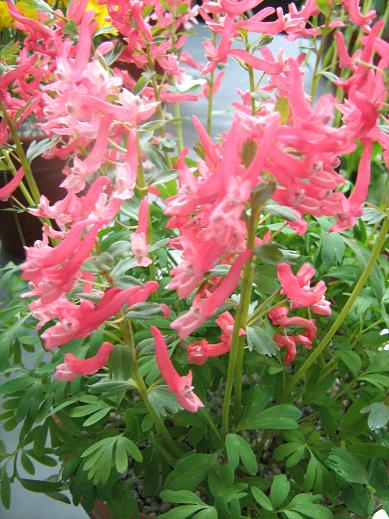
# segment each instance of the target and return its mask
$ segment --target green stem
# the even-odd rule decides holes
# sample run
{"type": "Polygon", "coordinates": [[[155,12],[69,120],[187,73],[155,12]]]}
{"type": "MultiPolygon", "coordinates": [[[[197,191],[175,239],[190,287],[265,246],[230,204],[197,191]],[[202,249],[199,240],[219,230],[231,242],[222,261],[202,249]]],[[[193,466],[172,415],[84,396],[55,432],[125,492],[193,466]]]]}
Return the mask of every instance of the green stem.
{"type": "Polygon", "coordinates": [[[251,326],[259,319],[264,315],[269,313],[272,310],[281,306],[285,303],[289,301],[288,300],[287,298],[284,299],[276,303],[270,307],[257,314],[253,314],[250,318],[247,323],[247,326],[251,326]]]}
{"type": "MultiPolygon", "coordinates": [[[[25,198],[27,203],[31,206],[32,206],[36,205],[28,190],[24,184],[23,180],[19,185],[19,188],[23,194],[25,198]]],[[[17,173],[17,171],[14,164],[9,156],[7,150],[2,150],[2,154],[7,163],[8,166],[11,172],[15,177],[17,173]]]]}
{"type": "Polygon", "coordinates": [[[9,116],[6,110],[5,104],[2,102],[0,102],[0,107],[5,121],[10,131],[13,140],[16,147],[16,150],[28,184],[34,204],[38,205],[40,200],[40,194],[39,189],[36,183],[32,173],[31,168],[26,156],[17,131],[15,124],[9,116]]]}
{"type": "Polygon", "coordinates": [[[213,421],[209,415],[207,410],[204,408],[200,408],[199,411],[201,415],[205,418],[209,425],[212,430],[219,441],[222,448],[224,445],[224,441],[219,431],[216,427],[213,421]]]}
{"type": "MultiPolygon", "coordinates": [[[[210,78],[208,82],[209,90],[208,100],[207,117],[207,131],[209,135],[211,135],[212,129],[212,117],[213,107],[214,87],[215,73],[213,70],[210,75],[210,78]]],[[[216,33],[212,32],[212,42],[215,47],[216,44],[216,40],[217,38],[216,33]]]]}
{"type": "MultiPolygon", "coordinates": [[[[223,406],[223,413],[222,422],[223,432],[227,435],[229,428],[229,412],[234,382],[236,382],[235,405],[237,409],[241,401],[241,382],[243,366],[244,352],[244,338],[239,335],[240,329],[246,325],[248,311],[251,298],[254,272],[251,259],[249,259],[246,264],[243,271],[242,282],[241,296],[239,305],[235,320],[232,336],[227,375],[226,385],[223,406]]],[[[252,212],[250,217],[247,242],[248,250],[254,246],[256,234],[259,210],[255,210],[251,207],[252,212]]]]}
{"type": "Polygon", "coordinates": [[[308,369],[312,366],[315,361],[324,351],[340,327],[361,291],[365,284],[371,272],[384,245],[389,228],[389,217],[387,216],[384,221],[383,225],[372,250],[370,258],[367,264],[353,290],[349,298],[336,319],[317,347],[302,365],[292,378],[287,388],[287,393],[289,394],[297,383],[303,378],[308,369]]]}
{"type": "Polygon", "coordinates": [[[269,302],[275,297],[278,295],[281,289],[279,288],[274,292],[259,305],[255,310],[251,316],[249,316],[247,324],[249,324],[250,321],[254,319],[255,320],[258,313],[260,313],[262,309],[266,307],[269,302]]]}
{"type": "MultiPolygon", "coordinates": [[[[238,333],[241,327],[244,327],[246,323],[253,290],[254,271],[254,267],[250,259],[246,264],[243,273],[243,284],[242,293],[244,296],[242,303],[240,315],[238,333]]],[[[242,384],[244,357],[244,353],[245,335],[238,335],[238,348],[235,375],[235,417],[238,422],[240,415],[242,395],[242,384]]],[[[259,210],[256,210],[252,204],[251,209],[252,213],[250,218],[249,233],[247,243],[247,248],[252,249],[255,245],[256,234],[259,216],[259,210]]]]}
{"type": "Polygon", "coordinates": [[[184,148],[184,143],[182,125],[182,118],[180,108],[180,103],[176,102],[178,103],[174,103],[173,110],[176,121],[175,121],[177,140],[178,151],[180,154],[183,150],[184,148]]]}
{"type": "Polygon", "coordinates": [[[129,346],[132,360],[131,368],[132,370],[132,376],[136,383],[139,394],[147,410],[155,425],[156,429],[169,447],[174,456],[179,457],[181,452],[178,446],[174,441],[160,417],[156,413],[154,409],[149,401],[147,391],[147,387],[139,370],[137,359],[137,355],[131,323],[127,321],[123,321],[121,324],[121,328],[124,339],[129,346]]]}
{"type": "Polygon", "coordinates": [[[255,115],[256,111],[255,97],[254,99],[253,95],[255,92],[255,82],[254,71],[252,67],[248,66],[249,80],[250,84],[251,100],[251,110],[253,115],[255,115]]]}

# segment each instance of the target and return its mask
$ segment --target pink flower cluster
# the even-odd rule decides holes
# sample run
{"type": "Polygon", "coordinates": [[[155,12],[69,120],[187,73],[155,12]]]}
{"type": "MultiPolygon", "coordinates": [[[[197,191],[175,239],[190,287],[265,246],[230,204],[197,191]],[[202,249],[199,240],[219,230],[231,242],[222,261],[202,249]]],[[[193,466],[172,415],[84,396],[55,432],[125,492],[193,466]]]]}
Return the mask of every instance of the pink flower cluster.
{"type": "MultiPolygon", "coordinates": [[[[294,275],[290,266],[285,263],[280,263],[277,268],[277,274],[282,288],[281,293],[287,296],[290,301],[290,309],[310,307],[314,313],[321,315],[330,315],[331,311],[330,307],[331,303],[325,299],[324,295],[327,289],[324,282],[320,281],[312,288],[310,283],[316,271],[308,264],[304,264],[298,271],[296,275],[294,275]]],[[[297,316],[289,317],[289,309],[286,307],[276,307],[269,312],[268,316],[274,326],[281,326],[284,330],[284,334],[278,334],[274,335],[274,339],[280,348],[286,348],[287,352],[284,360],[288,364],[295,359],[297,352],[296,346],[300,344],[307,349],[311,349],[312,343],[316,336],[316,321],[313,319],[307,319],[297,316]],[[288,326],[295,326],[304,328],[306,332],[295,335],[290,335],[284,329],[288,326]]]]}

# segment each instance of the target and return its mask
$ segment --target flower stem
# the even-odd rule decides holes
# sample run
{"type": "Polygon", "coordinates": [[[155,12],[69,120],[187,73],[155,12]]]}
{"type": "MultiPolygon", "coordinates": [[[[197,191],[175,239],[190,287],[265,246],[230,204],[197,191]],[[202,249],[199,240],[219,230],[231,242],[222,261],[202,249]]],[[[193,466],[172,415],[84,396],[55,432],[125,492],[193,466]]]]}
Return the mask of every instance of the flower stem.
{"type": "MultiPolygon", "coordinates": [[[[209,135],[211,135],[212,129],[212,119],[213,105],[214,89],[215,73],[213,70],[210,75],[209,82],[208,81],[209,91],[208,98],[207,121],[207,131],[209,135]]],[[[212,42],[215,47],[216,44],[216,40],[217,38],[216,33],[212,32],[212,42]]]]}
{"type": "Polygon", "coordinates": [[[9,129],[14,143],[16,147],[17,154],[25,174],[26,179],[30,190],[31,196],[35,204],[38,205],[40,200],[40,194],[39,189],[33,176],[30,165],[28,161],[19,137],[16,127],[14,123],[8,114],[4,103],[0,101],[0,108],[3,115],[5,121],[9,129]]]}
{"type": "MultiPolygon", "coordinates": [[[[254,272],[250,258],[247,262],[243,271],[241,295],[240,301],[234,324],[228,367],[226,385],[223,406],[222,428],[224,433],[227,434],[229,429],[229,412],[234,382],[236,383],[235,402],[236,414],[239,415],[238,407],[240,407],[242,390],[241,385],[244,355],[244,337],[239,335],[240,329],[246,325],[248,311],[251,298],[254,272]]],[[[247,245],[248,250],[254,246],[258,221],[259,211],[251,206],[251,213],[248,232],[247,245]]]]}
{"type": "Polygon", "coordinates": [[[157,415],[148,398],[146,385],[140,372],[137,361],[137,355],[131,323],[127,321],[122,321],[121,325],[121,329],[124,339],[129,346],[132,360],[131,368],[132,370],[132,376],[136,383],[139,394],[148,412],[154,423],[157,430],[166,443],[173,454],[178,457],[182,454],[178,446],[174,441],[160,417],[157,415]]]}
{"type": "Polygon", "coordinates": [[[384,221],[381,230],[373,247],[370,258],[367,264],[353,290],[349,298],[334,322],[317,347],[301,366],[297,372],[293,375],[287,388],[287,393],[290,393],[294,387],[304,376],[308,369],[312,366],[315,361],[324,351],[337,331],[340,327],[361,291],[365,284],[371,272],[384,245],[389,228],[389,216],[387,216],[384,221]]]}

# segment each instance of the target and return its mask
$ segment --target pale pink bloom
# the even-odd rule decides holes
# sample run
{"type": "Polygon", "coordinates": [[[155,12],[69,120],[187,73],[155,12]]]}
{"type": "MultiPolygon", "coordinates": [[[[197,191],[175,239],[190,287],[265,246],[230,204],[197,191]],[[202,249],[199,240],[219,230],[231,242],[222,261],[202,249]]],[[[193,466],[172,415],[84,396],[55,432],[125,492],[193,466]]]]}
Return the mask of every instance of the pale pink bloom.
{"type": "Polygon", "coordinates": [[[327,289],[324,281],[320,281],[313,287],[310,286],[310,282],[315,272],[315,271],[309,264],[305,264],[298,270],[297,275],[294,275],[289,264],[283,263],[277,264],[277,275],[282,287],[282,293],[284,294],[290,299],[292,308],[305,307],[311,306],[319,302],[327,289]]]}
{"type": "Polygon", "coordinates": [[[138,152],[137,133],[136,129],[132,129],[128,133],[126,162],[119,164],[115,171],[115,186],[114,195],[122,200],[131,199],[135,188],[138,168],[138,160],[139,162],[138,152]]]}
{"type": "Polygon", "coordinates": [[[64,362],[56,367],[55,379],[62,381],[71,381],[75,379],[77,375],[91,375],[95,373],[100,369],[105,366],[109,358],[110,353],[114,349],[114,345],[108,342],[104,342],[99,349],[96,355],[86,359],[81,359],[70,353],[66,354],[64,358],[64,362]]]}
{"type": "Polygon", "coordinates": [[[166,343],[162,334],[156,327],[152,326],[150,329],[153,335],[155,342],[155,346],[156,360],[161,373],[170,391],[175,394],[178,402],[184,409],[192,413],[196,412],[199,408],[204,407],[204,405],[197,395],[193,392],[192,379],[192,373],[190,370],[186,376],[180,376],[174,367],[169,355],[169,352],[166,343]]]}
{"type": "Polygon", "coordinates": [[[24,171],[21,167],[16,174],[5,186],[0,188],[0,201],[5,202],[9,199],[16,190],[22,181],[24,177],[24,171]]]}
{"type": "Polygon", "coordinates": [[[331,302],[326,300],[323,295],[319,302],[311,306],[312,310],[315,314],[328,316],[331,315],[331,302]]]}
{"type": "Polygon", "coordinates": [[[142,201],[139,208],[138,217],[138,226],[135,232],[131,236],[131,241],[132,249],[137,265],[143,267],[147,267],[152,263],[151,259],[147,256],[148,252],[147,237],[148,232],[149,210],[148,201],[146,196],[142,201]]]}

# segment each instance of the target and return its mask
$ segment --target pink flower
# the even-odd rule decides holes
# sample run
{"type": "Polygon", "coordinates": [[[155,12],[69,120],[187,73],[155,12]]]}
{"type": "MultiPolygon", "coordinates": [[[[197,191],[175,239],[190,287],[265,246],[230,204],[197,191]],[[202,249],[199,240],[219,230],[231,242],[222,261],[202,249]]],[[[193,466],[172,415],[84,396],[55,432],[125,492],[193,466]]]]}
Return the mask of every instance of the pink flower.
{"type": "Polygon", "coordinates": [[[288,308],[284,307],[279,307],[272,310],[268,313],[268,316],[271,321],[273,325],[290,326],[296,326],[305,328],[305,333],[307,337],[311,342],[315,339],[316,335],[316,323],[314,319],[306,319],[298,316],[292,317],[288,317],[288,308]]]}
{"type": "Polygon", "coordinates": [[[307,350],[311,349],[311,341],[306,337],[302,335],[289,336],[287,335],[275,335],[273,338],[280,348],[286,348],[287,352],[285,358],[285,363],[288,364],[292,362],[295,358],[297,353],[297,347],[296,349],[297,344],[302,344],[307,350]]]}
{"type": "Polygon", "coordinates": [[[154,281],[149,281],[142,287],[138,286],[129,288],[124,290],[115,287],[107,290],[100,301],[95,305],[91,302],[83,299],[79,305],[71,304],[64,306],[63,311],[59,307],[57,311],[62,321],[49,328],[42,334],[46,349],[52,349],[62,345],[76,338],[86,337],[95,330],[108,319],[115,314],[126,304],[130,307],[137,303],[146,301],[150,294],[158,288],[158,283],[154,281]]]}
{"type": "Polygon", "coordinates": [[[169,355],[169,352],[166,343],[162,334],[156,327],[152,326],[150,329],[153,335],[155,342],[155,346],[156,360],[162,376],[167,384],[170,391],[175,394],[178,402],[184,409],[192,413],[196,412],[199,408],[204,407],[204,405],[197,395],[193,392],[192,379],[192,373],[190,370],[186,376],[180,376],[175,369],[169,355]]]}
{"type": "Polygon", "coordinates": [[[277,267],[277,275],[282,287],[282,292],[290,299],[292,308],[312,306],[319,302],[326,291],[326,286],[323,281],[319,281],[314,287],[310,287],[310,282],[315,272],[315,270],[308,264],[304,264],[299,270],[295,276],[289,264],[281,263],[277,267]]]}
{"type": "Polygon", "coordinates": [[[377,16],[374,10],[369,11],[365,16],[361,14],[359,4],[359,0],[343,0],[343,4],[345,9],[348,13],[350,17],[351,22],[357,25],[366,25],[370,23],[377,16]]]}
{"type": "Polygon", "coordinates": [[[16,190],[22,181],[24,176],[24,171],[21,167],[17,173],[4,187],[0,188],[0,201],[5,202],[9,199],[16,190]]]}
{"type": "MultiPolygon", "coordinates": [[[[193,364],[204,365],[208,358],[219,356],[228,352],[230,349],[234,324],[234,320],[230,312],[226,311],[219,315],[219,316],[215,321],[221,329],[222,332],[220,337],[221,343],[211,344],[204,339],[193,343],[188,346],[188,363],[193,364]]],[[[239,333],[239,335],[244,335],[246,331],[242,328],[239,333]]]]}
{"type": "Polygon", "coordinates": [[[364,202],[365,202],[367,196],[370,179],[372,144],[367,144],[362,153],[358,169],[358,173],[354,188],[352,193],[346,202],[347,203],[346,210],[339,211],[337,215],[336,223],[331,227],[330,231],[338,231],[352,227],[355,223],[355,219],[361,216],[364,202]]]}
{"type": "Polygon", "coordinates": [[[189,312],[181,316],[171,323],[171,327],[178,330],[181,338],[184,339],[187,337],[204,322],[215,313],[218,308],[222,305],[235,289],[239,283],[241,271],[246,262],[252,256],[252,250],[250,249],[243,253],[237,258],[226,276],[217,288],[204,299],[200,300],[195,300],[189,312]]]}
{"type": "Polygon", "coordinates": [[[147,256],[148,252],[147,240],[148,224],[149,217],[148,206],[148,201],[146,196],[142,201],[139,208],[139,215],[138,226],[135,232],[131,237],[131,241],[132,249],[137,265],[143,267],[147,267],[152,263],[151,259],[147,256]]]}
{"type": "Polygon", "coordinates": [[[114,347],[115,346],[108,342],[104,342],[99,349],[96,355],[86,359],[78,359],[75,355],[70,353],[65,355],[64,362],[56,367],[55,379],[62,381],[71,381],[75,379],[77,375],[90,375],[95,373],[104,366],[105,366],[109,358],[109,356],[114,347]]]}

